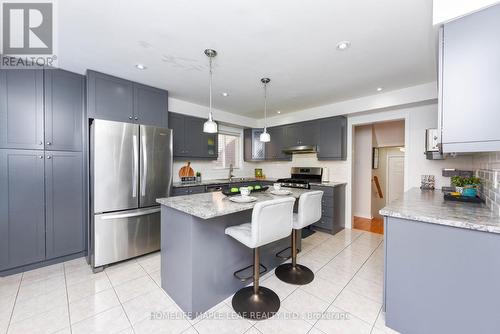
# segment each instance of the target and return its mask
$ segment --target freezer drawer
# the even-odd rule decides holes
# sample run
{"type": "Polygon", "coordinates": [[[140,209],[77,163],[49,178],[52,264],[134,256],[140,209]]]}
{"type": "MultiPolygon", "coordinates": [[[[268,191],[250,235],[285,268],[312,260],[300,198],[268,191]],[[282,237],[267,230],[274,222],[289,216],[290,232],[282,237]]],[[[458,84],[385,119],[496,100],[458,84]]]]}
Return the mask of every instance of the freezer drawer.
{"type": "Polygon", "coordinates": [[[98,267],[155,251],[160,249],[160,207],[141,209],[94,215],[94,252],[93,267],[98,267]]]}

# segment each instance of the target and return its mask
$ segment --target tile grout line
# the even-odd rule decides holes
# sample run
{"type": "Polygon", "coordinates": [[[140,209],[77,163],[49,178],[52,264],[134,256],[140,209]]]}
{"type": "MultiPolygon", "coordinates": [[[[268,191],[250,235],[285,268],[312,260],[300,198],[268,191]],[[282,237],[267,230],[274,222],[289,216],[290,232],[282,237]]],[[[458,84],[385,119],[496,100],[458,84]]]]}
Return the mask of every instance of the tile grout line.
{"type": "Polygon", "coordinates": [[[372,334],[376,326],[375,325],[381,314],[382,313],[383,305],[382,306],[377,315],[377,317],[371,329],[370,334],[372,334]]]}
{"type": "Polygon", "coordinates": [[[72,334],[72,329],[71,316],[69,302],[69,296],[67,284],[66,273],[66,267],[64,263],[63,264],[64,280],[65,284],[66,298],[67,304],[68,316],[70,332],[72,334]]]}
{"type": "Polygon", "coordinates": [[[19,281],[18,287],[16,293],[13,306],[12,307],[10,314],[9,321],[7,327],[6,333],[8,333],[10,329],[11,324],[14,310],[15,309],[19,293],[22,281],[24,277],[24,271],[21,275],[21,279],[19,281]]]}
{"type": "MultiPolygon", "coordinates": [[[[367,259],[363,262],[359,269],[356,271],[352,277],[346,284],[339,293],[334,299],[328,306],[326,309],[322,314],[323,314],[330,308],[340,295],[354,278],[366,263],[373,255],[373,254],[382,243],[383,241],[382,239],[377,246],[370,254],[367,259]]],[[[314,328],[320,320],[321,319],[317,319],[313,326],[314,328]]],[[[355,241],[359,239],[360,238],[362,234],[356,238],[355,241]]],[[[372,324],[372,330],[371,328],[370,333],[373,329],[374,324],[372,324]]],[[[366,323],[368,323],[362,319],[359,319],[362,321],[366,323]]],[[[354,243],[354,241],[350,243],[354,243]]],[[[376,318],[375,321],[377,320],[376,318]]]]}
{"type": "MultiPolygon", "coordinates": [[[[119,303],[122,310],[126,317],[131,329],[132,329],[133,333],[135,333],[135,330],[130,320],[128,315],[125,310],[123,305],[115,289],[115,287],[108,275],[106,271],[104,269],[104,272],[106,276],[110,282],[111,286],[116,297],[119,303]]],[[[104,310],[103,312],[105,312],[104,310]]],[[[142,266],[141,267],[142,269],[142,266]]]]}
{"type": "MultiPolygon", "coordinates": [[[[137,261],[138,265],[144,270],[149,278],[154,282],[156,286],[158,286],[165,295],[172,301],[173,305],[179,308],[177,304],[175,302],[166,292],[161,286],[161,284],[158,284],[153,278],[148,271],[144,268],[140,262],[141,261],[137,261]]],[[[187,318],[186,320],[190,324],[190,328],[188,328],[185,330],[181,332],[181,334],[185,332],[189,329],[191,328],[197,333],[199,333],[191,322],[187,318]]],[[[161,281],[161,250],[159,255],[160,257],[160,283],[161,281]]],[[[134,332],[135,334],[135,329],[134,332]]]]}

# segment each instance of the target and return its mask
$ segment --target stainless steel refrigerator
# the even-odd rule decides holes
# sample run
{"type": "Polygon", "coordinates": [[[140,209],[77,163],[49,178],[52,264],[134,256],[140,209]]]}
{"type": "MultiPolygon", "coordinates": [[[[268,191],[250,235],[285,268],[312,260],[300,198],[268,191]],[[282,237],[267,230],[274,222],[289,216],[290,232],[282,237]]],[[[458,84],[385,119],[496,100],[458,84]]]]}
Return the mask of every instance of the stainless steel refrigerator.
{"type": "Polygon", "coordinates": [[[172,178],[172,130],[150,126],[100,120],[94,120],[90,128],[90,197],[91,215],[91,264],[95,272],[106,265],[158,250],[160,249],[160,207],[156,202],[156,198],[167,197],[170,193],[172,178]]]}

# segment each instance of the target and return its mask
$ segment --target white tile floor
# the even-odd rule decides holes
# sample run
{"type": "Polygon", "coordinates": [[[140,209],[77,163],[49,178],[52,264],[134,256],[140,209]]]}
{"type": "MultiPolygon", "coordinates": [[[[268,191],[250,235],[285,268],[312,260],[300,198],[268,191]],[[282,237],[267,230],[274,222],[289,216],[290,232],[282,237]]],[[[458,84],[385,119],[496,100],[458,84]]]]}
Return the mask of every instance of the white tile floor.
{"type": "Polygon", "coordinates": [[[282,283],[271,271],[263,276],[261,284],[275,291],[282,301],[281,309],[273,319],[256,322],[240,318],[232,311],[230,298],[216,306],[204,315],[193,320],[185,318],[177,306],[160,287],[160,254],[156,253],[109,267],[104,272],[93,274],[83,258],[7,277],[0,278],[0,333],[147,333],[224,334],[245,333],[249,334],[270,333],[307,333],[312,334],[349,333],[396,333],[384,326],[384,315],[381,311],[382,301],[383,257],[382,236],[355,230],[345,230],[334,236],[317,232],[303,241],[303,250],[299,255],[299,262],[314,270],[316,277],[312,283],[300,287],[282,283]],[[163,315],[170,315],[168,320],[163,315]]]}

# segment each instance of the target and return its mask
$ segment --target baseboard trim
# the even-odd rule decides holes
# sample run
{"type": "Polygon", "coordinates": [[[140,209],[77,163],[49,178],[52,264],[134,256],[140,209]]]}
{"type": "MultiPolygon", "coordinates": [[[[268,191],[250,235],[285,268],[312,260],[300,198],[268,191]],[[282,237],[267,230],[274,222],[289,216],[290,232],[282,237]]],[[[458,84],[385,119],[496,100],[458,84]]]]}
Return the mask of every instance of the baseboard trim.
{"type": "Polygon", "coordinates": [[[42,261],[26,265],[8,269],[0,271],[0,277],[3,277],[35,269],[67,261],[86,256],[87,252],[85,251],[76,253],[56,258],[42,261]]]}

